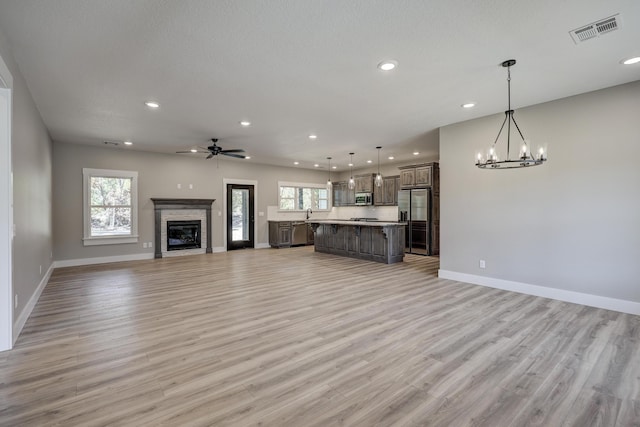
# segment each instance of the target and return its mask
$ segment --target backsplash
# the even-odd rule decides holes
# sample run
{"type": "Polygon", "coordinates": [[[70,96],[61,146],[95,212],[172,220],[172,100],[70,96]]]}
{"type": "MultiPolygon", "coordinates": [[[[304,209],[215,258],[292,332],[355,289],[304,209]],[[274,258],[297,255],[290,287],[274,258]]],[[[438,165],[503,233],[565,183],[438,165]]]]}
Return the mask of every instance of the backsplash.
{"type": "MultiPolygon", "coordinates": [[[[334,207],[329,211],[314,211],[310,216],[311,219],[338,219],[361,218],[365,217],[370,218],[375,218],[385,221],[398,221],[398,210],[397,206],[346,206],[344,207],[334,207]]],[[[302,220],[306,219],[306,212],[295,212],[279,211],[277,206],[267,206],[267,213],[268,220],[277,221],[285,221],[302,220]]]]}

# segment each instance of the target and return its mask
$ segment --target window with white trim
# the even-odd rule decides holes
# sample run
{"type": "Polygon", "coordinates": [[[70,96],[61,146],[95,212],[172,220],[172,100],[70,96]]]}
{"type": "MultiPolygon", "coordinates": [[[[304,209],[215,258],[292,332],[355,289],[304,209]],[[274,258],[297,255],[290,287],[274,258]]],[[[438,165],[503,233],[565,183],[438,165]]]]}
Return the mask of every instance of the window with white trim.
{"type": "Polygon", "coordinates": [[[330,209],[329,202],[330,192],[326,185],[320,184],[306,184],[279,182],[279,198],[278,202],[279,210],[292,211],[304,211],[308,209],[321,211],[330,209]]]}
{"type": "Polygon", "coordinates": [[[84,236],[83,241],[85,246],[94,245],[132,243],[138,243],[137,205],[137,186],[138,172],[132,171],[110,170],[83,168],[83,202],[84,236]]]}

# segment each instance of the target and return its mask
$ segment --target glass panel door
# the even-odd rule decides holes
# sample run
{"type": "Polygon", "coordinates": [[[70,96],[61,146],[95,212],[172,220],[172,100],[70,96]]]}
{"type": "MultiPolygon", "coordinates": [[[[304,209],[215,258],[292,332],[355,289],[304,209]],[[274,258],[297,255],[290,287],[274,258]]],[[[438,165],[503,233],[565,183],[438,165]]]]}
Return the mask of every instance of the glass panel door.
{"type": "Polygon", "coordinates": [[[238,249],[249,247],[254,248],[254,211],[253,186],[249,185],[227,184],[227,250],[238,249]]]}

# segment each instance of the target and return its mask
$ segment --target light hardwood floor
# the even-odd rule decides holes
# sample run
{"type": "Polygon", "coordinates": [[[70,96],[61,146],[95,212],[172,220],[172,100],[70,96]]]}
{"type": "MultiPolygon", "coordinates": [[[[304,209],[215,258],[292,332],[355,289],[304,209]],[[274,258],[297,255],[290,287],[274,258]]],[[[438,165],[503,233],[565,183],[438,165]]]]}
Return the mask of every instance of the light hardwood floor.
{"type": "Polygon", "coordinates": [[[245,250],[226,253],[56,269],[13,350],[0,354],[0,426],[62,425],[67,426],[117,425],[348,426],[400,425],[459,426],[640,426],[640,317],[492,289],[437,278],[438,259],[409,255],[403,263],[389,265],[313,253],[313,248],[245,250]]]}

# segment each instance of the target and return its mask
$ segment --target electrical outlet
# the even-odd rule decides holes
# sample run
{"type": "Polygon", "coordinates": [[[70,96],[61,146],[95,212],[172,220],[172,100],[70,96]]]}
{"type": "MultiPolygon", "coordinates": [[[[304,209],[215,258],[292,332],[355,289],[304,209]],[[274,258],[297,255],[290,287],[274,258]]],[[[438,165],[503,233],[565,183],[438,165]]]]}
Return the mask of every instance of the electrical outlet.
{"type": "Polygon", "coordinates": [[[18,306],[18,295],[16,294],[14,298],[14,308],[17,308],[18,306]]]}
{"type": "Polygon", "coordinates": [[[484,269],[486,268],[486,264],[485,260],[479,260],[479,268],[484,269]]]}
{"type": "Polygon", "coordinates": [[[148,242],[148,248],[152,248],[153,246],[153,242],[148,242]]]}
{"type": "Polygon", "coordinates": [[[193,189],[193,184],[189,184],[189,189],[193,189]]]}
{"type": "Polygon", "coordinates": [[[143,242],[143,248],[147,248],[148,246],[147,242],[143,242]]]}
{"type": "Polygon", "coordinates": [[[177,189],[181,189],[182,187],[180,183],[177,184],[177,189]]]}

